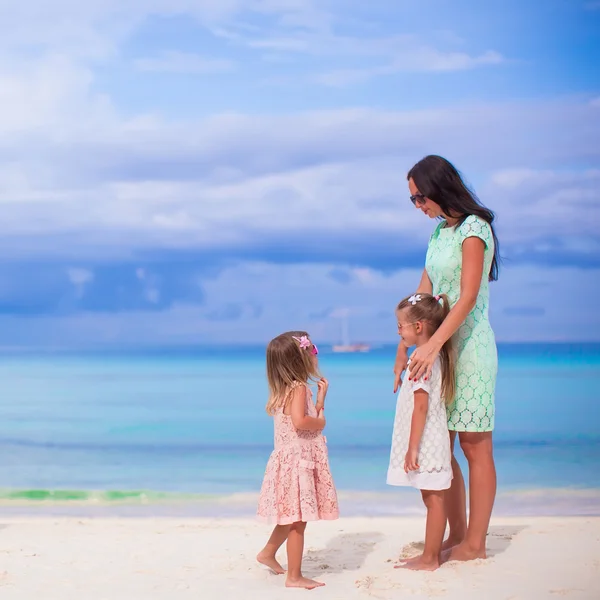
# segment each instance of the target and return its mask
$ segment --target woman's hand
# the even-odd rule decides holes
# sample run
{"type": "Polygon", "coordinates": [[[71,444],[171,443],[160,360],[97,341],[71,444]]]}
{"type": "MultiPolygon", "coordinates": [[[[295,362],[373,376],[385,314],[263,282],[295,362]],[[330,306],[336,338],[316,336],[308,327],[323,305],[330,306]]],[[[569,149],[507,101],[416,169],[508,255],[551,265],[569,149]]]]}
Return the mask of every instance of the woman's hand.
{"type": "Polygon", "coordinates": [[[399,348],[396,357],[394,368],[394,386],[393,393],[396,393],[398,389],[401,385],[401,377],[404,371],[406,370],[408,362],[408,353],[406,347],[402,344],[399,348]]]}
{"type": "Polygon", "coordinates": [[[409,380],[418,380],[422,377],[426,380],[430,378],[433,365],[439,354],[440,349],[433,344],[430,341],[415,349],[411,357],[409,373],[409,380]]]}
{"type": "Polygon", "coordinates": [[[325,400],[328,390],[329,383],[327,379],[321,378],[317,383],[317,389],[318,387],[317,395],[316,408],[318,413],[324,409],[325,400]]]}

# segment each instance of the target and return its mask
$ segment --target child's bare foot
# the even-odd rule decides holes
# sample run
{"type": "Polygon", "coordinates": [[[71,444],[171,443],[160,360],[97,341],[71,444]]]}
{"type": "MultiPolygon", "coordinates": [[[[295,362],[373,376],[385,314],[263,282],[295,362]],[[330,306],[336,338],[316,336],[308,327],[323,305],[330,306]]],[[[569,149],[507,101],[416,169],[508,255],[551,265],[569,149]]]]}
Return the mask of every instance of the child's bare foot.
{"type": "Polygon", "coordinates": [[[395,566],[395,568],[401,568],[401,565],[412,563],[422,558],[422,554],[420,554],[410,557],[399,558],[398,562],[402,564],[395,566]]]}
{"type": "Polygon", "coordinates": [[[288,576],[286,580],[285,586],[291,588],[302,588],[311,590],[325,585],[325,583],[319,582],[308,578],[302,577],[296,579],[292,579],[288,576]]]}
{"type": "Polygon", "coordinates": [[[485,546],[483,549],[475,549],[467,545],[465,541],[443,553],[442,562],[459,561],[463,562],[478,559],[485,559],[487,558],[485,546]]]}
{"type": "Polygon", "coordinates": [[[422,555],[418,557],[415,557],[408,562],[400,565],[396,565],[395,568],[412,570],[416,570],[433,571],[439,568],[439,559],[427,559],[422,555]]]}
{"type": "Polygon", "coordinates": [[[285,574],[285,571],[279,563],[274,556],[267,555],[262,552],[257,555],[256,559],[259,563],[267,567],[276,574],[285,574]]]}
{"type": "Polygon", "coordinates": [[[450,537],[444,541],[442,545],[442,552],[449,550],[460,544],[463,540],[460,538],[452,538],[450,537]]]}

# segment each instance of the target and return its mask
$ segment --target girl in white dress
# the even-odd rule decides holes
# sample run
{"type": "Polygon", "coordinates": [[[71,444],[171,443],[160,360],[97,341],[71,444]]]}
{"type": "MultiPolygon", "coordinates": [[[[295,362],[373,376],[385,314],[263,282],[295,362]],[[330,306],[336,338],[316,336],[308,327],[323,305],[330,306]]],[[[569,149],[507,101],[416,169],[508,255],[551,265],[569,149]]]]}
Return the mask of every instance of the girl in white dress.
{"type": "MultiPolygon", "coordinates": [[[[452,474],[450,440],[447,422],[446,405],[452,402],[455,391],[454,358],[451,339],[444,345],[432,369],[431,376],[415,380],[405,378],[398,396],[387,481],[391,485],[415,487],[420,490],[427,512],[425,543],[423,554],[405,562],[398,567],[422,570],[433,570],[439,568],[441,548],[446,525],[446,515],[444,507],[444,491],[451,486],[452,474]]],[[[407,347],[425,344],[442,323],[450,309],[448,298],[444,294],[437,296],[422,293],[413,295],[401,301],[396,310],[399,334],[403,339],[407,347]]]]}

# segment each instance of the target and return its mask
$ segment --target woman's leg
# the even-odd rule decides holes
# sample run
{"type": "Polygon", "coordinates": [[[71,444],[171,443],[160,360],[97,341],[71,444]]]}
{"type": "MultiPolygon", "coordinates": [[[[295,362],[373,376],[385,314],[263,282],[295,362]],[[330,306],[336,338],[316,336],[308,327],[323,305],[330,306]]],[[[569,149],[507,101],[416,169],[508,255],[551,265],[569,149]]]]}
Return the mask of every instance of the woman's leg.
{"type": "Polygon", "coordinates": [[[296,587],[312,589],[326,584],[319,582],[303,577],[301,569],[304,545],[304,534],[306,526],[306,522],[297,522],[291,525],[287,539],[288,569],[286,583],[286,587],[296,587]]]}
{"type": "Polygon", "coordinates": [[[445,492],[445,508],[449,526],[449,534],[447,539],[444,543],[442,549],[447,550],[461,543],[465,538],[467,530],[466,501],[466,495],[465,484],[461,469],[454,455],[454,449],[457,432],[451,430],[450,434],[452,454],[452,463],[453,477],[450,489],[445,492]]]}
{"type": "Polygon", "coordinates": [[[286,540],[287,539],[290,527],[289,525],[276,525],[266,545],[256,557],[258,562],[268,567],[277,574],[284,574],[285,571],[276,559],[276,554],[279,549],[286,540]]]}
{"type": "Polygon", "coordinates": [[[451,551],[450,560],[470,560],[478,558],[486,558],[486,538],[496,493],[496,473],[493,455],[492,432],[459,432],[460,443],[469,464],[469,521],[465,539],[451,551]]]}
{"type": "Polygon", "coordinates": [[[422,555],[396,568],[404,568],[412,570],[434,570],[438,568],[440,564],[440,557],[443,539],[446,526],[446,516],[444,502],[445,491],[435,491],[421,490],[422,496],[427,512],[425,542],[424,550],[422,555]]]}

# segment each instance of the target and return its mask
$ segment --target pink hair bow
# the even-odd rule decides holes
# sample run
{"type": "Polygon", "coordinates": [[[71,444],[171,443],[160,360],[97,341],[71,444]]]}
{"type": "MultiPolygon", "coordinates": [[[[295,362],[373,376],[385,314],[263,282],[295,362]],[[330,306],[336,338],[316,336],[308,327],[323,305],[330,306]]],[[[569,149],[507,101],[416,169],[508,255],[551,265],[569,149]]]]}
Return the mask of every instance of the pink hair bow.
{"type": "Polygon", "coordinates": [[[311,342],[308,337],[305,335],[299,338],[294,336],[292,338],[299,342],[300,348],[303,349],[309,348],[311,346],[311,342]]]}

